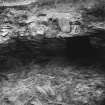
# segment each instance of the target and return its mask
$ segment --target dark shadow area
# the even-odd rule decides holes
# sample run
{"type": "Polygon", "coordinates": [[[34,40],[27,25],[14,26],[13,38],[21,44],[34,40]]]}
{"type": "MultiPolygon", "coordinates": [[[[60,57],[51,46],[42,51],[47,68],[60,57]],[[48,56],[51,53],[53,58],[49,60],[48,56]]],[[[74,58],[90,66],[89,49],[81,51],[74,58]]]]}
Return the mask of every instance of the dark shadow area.
{"type": "MultiPolygon", "coordinates": [[[[93,65],[102,65],[103,70],[104,68],[104,49],[102,48],[98,48],[98,49],[94,47],[90,44],[90,39],[87,37],[73,37],[75,38],[59,39],[54,39],[56,38],[48,39],[36,40],[36,41],[21,39],[16,39],[14,43],[10,44],[9,44],[6,46],[1,47],[0,58],[0,72],[3,72],[15,69],[19,67],[28,65],[33,62],[36,64],[44,64],[50,61],[54,58],[66,58],[66,62],[72,62],[76,64],[74,65],[81,65],[85,67],[93,65]]],[[[60,60],[59,62],[61,62],[60,60]]]]}
{"type": "Polygon", "coordinates": [[[81,58],[79,59],[84,58],[92,58],[97,56],[97,52],[95,48],[94,49],[90,43],[90,41],[88,37],[76,37],[74,38],[68,38],[67,41],[67,55],[71,58],[76,59],[81,58]]]}
{"type": "Polygon", "coordinates": [[[93,64],[95,68],[100,67],[98,68],[100,72],[104,72],[105,74],[105,65],[104,67],[105,63],[105,48],[101,46],[97,47],[97,45],[92,45],[92,43],[90,43],[90,38],[88,37],[77,37],[70,39],[68,37],[67,42],[67,49],[66,53],[67,51],[67,56],[70,62],[74,62],[76,66],[77,65],[78,65],[88,68],[89,66],[93,66],[93,64]]]}

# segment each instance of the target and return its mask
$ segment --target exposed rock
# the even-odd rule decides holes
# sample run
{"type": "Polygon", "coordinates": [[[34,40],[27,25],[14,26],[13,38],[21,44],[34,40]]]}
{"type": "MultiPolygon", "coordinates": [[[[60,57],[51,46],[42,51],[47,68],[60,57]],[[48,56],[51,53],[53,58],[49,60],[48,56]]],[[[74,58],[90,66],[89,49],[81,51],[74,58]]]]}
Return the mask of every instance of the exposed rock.
{"type": "MultiPolygon", "coordinates": [[[[13,38],[14,37],[26,36],[32,38],[30,37],[35,37],[39,35],[39,36],[42,35],[42,37],[46,37],[50,38],[59,36],[60,34],[59,33],[62,33],[59,31],[62,31],[64,33],[68,33],[68,37],[72,30],[75,30],[75,28],[71,28],[73,27],[68,23],[71,22],[79,21],[81,20],[81,16],[80,13],[75,12],[75,13],[72,12],[76,10],[74,10],[69,13],[65,13],[60,10],[56,11],[56,9],[52,9],[48,10],[44,9],[39,10],[44,14],[47,14],[43,16],[40,16],[40,12],[36,12],[36,14],[30,14],[30,11],[26,10],[18,10],[14,8],[12,9],[11,7],[10,9],[6,8],[1,15],[2,16],[0,17],[4,17],[4,19],[2,18],[2,21],[4,21],[1,25],[1,37],[3,37],[4,39],[4,40],[0,42],[2,43],[9,40],[5,38],[3,36],[8,36],[9,39],[13,38]],[[12,29],[8,28],[5,27],[9,27],[7,26],[12,26],[12,29]],[[5,28],[5,31],[4,33],[4,28],[5,28]],[[5,25],[5,26],[2,25],[5,24],[5,25]],[[8,22],[8,25],[6,25],[7,24],[8,22]],[[78,18],[79,16],[79,20],[78,18]],[[71,14],[72,13],[74,14],[71,14]],[[6,17],[6,20],[5,18],[6,17]]],[[[75,32],[72,32],[72,34],[75,34],[76,30],[75,32]]],[[[62,36],[66,34],[61,35],[61,36],[65,37],[67,36],[62,36]]]]}

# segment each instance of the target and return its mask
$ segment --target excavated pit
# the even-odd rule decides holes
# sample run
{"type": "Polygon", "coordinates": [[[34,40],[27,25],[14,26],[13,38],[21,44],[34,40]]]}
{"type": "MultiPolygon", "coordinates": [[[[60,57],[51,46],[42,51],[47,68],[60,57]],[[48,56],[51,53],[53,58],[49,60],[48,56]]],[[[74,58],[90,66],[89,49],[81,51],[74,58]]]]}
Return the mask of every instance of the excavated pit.
{"type": "MultiPolygon", "coordinates": [[[[89,37],[75,37],[73,38],[51,38],[47,38],[40,40],[35,41],[20,39],[16,39],[14,42],[2,47],[1,46],[0,61],[0,66],[1,70],[5,71],[11,69],[9,70],[14,69],[15,65],[17,68],[19,65],[24,66],[28,65],[31,63],[39,63],[43,64],[43,63],[47,62],[56,58],[63,58],[67,60],[67,62],[76,62],[77,60],[81,62],[83,59],[84,61],[82,62],[87,62],[87,64],[91,63],[91,66],[93,62],[93,66],[96,62],[100,62],[100,60],[104,61],[104,55],[105,57],[104,53],[102,58],[102,49],[104,52],[104,48],[97,48],[93,47],[91,43],[90,42],[89,37]]],[[[85,68],[85,63],[84,66],[85,68]]]]}
{"type": "Polygon", "coordinates": [[[46,1],[40,0],[36,1],[32,0],[18,1],[10,2],[1,0],[0,5],[0,67],[0,105],[104,105],[105,101],[105,41],[104,35],[105,31],[103,19],[105,14],[103,13],[101,17],[100,12],[104,11],[103,0],[98,4],[100,0],[92,0],[91,2],[87,0],[84,1],[80,0],[63,0],[44,0],[46,1]],[[96,16],[94,13],[98,11],[100,16],[96,16]],[[94,8],[95,4],[97,6],[94,8]]]}
{"type": "MultiPolygon", "coordinates": [[[[103,105],[105,97],[104,96],[105,88],[104,86],[105,82],[104,80],[105,78],[104,53],[102,57],[102,52],[100,51],[104,51],[104,49],[100,49],[102,50],[96,48],[91,45],[88,37],[74,37],[76,38],[54,39],[56,38],[48,39],[44,39],[38,42],[34,41],[15,39],[17,40],[13,43],[1,48],[0,58],[0,79],[2,88],[1,93],[1,105],[5,105],[2,103],[4,103],[12,105],[29,105],[30,103],[37,102],[38,105],[40,101],[40,103],[44,104],[42,103],[48,103],[48,105],[51,103],[55,105],[62,104],[69,104],[78,105],[78,103],[83,105],[87,104],[92,105],[103,105]],[[31,101],[27,101],[30,99],[29,96],[31,97],[31,101]],[[36,102],[35,99],[39,99],[36,102]],[[22,86],[24,86],[24,90],[23,88],[22,86]],[[46,86],[45,88],[42,86],[46,86]],[[39,97],[41,98],[37,98],[37,96],[39,97]]],[[[32,104],[32,105],[36,105],[36,104],[32,104]]]]}

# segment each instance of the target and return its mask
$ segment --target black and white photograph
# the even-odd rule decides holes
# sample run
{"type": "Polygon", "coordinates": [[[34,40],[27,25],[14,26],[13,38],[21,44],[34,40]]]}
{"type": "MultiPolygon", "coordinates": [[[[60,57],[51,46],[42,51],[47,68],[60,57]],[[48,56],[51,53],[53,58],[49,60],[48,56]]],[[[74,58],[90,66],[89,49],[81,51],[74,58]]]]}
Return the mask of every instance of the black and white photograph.
{"type": "Polygon", "coordinates": [[[104,105],[105,103],[105,0],[0,0],[0,105],[104,105]]]}

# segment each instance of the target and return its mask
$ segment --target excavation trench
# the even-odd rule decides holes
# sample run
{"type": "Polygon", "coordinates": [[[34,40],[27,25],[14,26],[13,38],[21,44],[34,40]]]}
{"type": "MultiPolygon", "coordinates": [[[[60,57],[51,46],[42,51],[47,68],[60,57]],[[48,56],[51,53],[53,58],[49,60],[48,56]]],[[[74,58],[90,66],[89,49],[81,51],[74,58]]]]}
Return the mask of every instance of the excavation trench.
{"type": "MultiPolygon", "coordinates": [[[[92,46],[88,37],[76,37],[72,38],[47,38],[40,40],[33,41],[31,40],[21,39],[17,39],[12,43],[7,44],[9,45],[1,46],[0,58],[0,68],[4,71],[6,69],[12,69],[12,67],[19,66],[19,65],[24,66],[25,66],[33,62],[34,63],[41,63],[41,64],[53,59],[54,58],[63,58],[67,59],[68,62],[73,61],[75,62],[75,60],[80,60],[80,61],[84,59],[87,63],[91,63],[89,62],[94,61],[93,63],[94,65],[94,62],[102,58],[101,55],[102,55],[101,50],[92,46]]],[[[104,52],[104,47],[103,50],[104,52]]]]}
{"type": "Polygon", "coordinates": [[[62,38],[60,39],[56,38],[44,39],[35,41],[22,39],[17,39],[13,42],[6,45],[0,47],[0,78],[1,88],[0,93],[1,105],[4,105],[4,103],[12,105],[34,105],[33,102],[36,102],[37,104],[42,103],[46,103],[49,105],[50,103],[54,105],[58,104],[77,105],[81,104],[83,105],[87,104],[92,105],[103,105],[105,97],[105,71],[104,60],[105,62],[104,48],[96,48],[91,45],[88,37],[77,37],[73,38],[62,38]]]}

